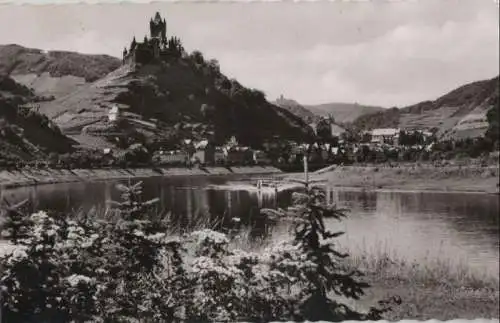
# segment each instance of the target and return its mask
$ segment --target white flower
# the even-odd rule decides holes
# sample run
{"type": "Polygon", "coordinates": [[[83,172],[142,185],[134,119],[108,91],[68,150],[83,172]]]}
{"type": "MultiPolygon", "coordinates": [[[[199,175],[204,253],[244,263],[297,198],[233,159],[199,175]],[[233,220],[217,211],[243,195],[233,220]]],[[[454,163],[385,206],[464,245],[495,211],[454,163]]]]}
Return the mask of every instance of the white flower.
{"type": "Polygon", "coordinates": [[[137,229],[133,231],[133,233],[135,236],[142,237],[144,236],[144,234],[141,230],[137,230],[137,229]]]}
{"type": "Polygon", "coordinates": [[[158,233],[151,235],[147,236],[147,239],[153,242],[159,242],[165,237],[165,233],[158,233]]]}
{"type": "Polygon", "coordinates": [[[191,236],[197,238],[198,243],[211,242],[217,244],[224,244],[229,243],[229,240],[225,234],[215,231],[209,229],[206,229],[202,230],[196,231],[191,234],[191,236]]]}
{"type": "Polygon", "coordinates": [[[72,225],[68,227],[68,238],[71,234],[71,236],[76,238],[77,237],[80,235],[81,235],[85,234],[85,230],[81,227],[72,225]]]}
{"type": "Polygon", "coordinates": [[[233,249],[233,254],[226,258],[229,265],[236,265],[240,264],[243,260],[255,260],[259,259],[257,254],[244,251],[238,249],[234,250],[233,249]]]}
{"type": "Polygon", "coordinates": [[[25,250],[21,248],[17,248],[13,250],[10,261],[20,261],[28,257],[28,256],[25,250]]]}
{"type": "Polygon", "coordinates": [[[104,274],[108,273],[108,271],[102,268],[98,268],[96,271],[97,274],[104,274]]]}
{"type": "Polygon", "coordinates": [[[36,213],[35,213],[30,216],[30,219],[35,222],[40,222],[46,219],[48,219],[48,214],[44,211],[40,211],[36,213]]]}
{"type": "Polygon", "coordinates": [[[75,240],[79,238],[79,235],[73,232],[69,232],[67,236],[68,239],[71,240],[75,240]]]}
{"type": "Polygon", "coordinates": [[[74,274],[68,277],[67,278],[68,283],[73,287],[77,286],[80,283],[85,283],[87,284],[91,282],[93,280],[87,276],[74,274]]]}
{"type": "Polygon", "coordinates": [[[46,233],[49,237],[52,236],[56,235],[57,231],[56,233],[56,230],[52,229],[50,229],[46,231],[46,233]]]}
{"type": "Polygon", "coordinates": [[[192,272],[197,273],[200,278],[204,275],[211,273],[216,273],[220,277],[235,277],[241,274],[241,271],[233,266],[224,266],[215,262],[212,258],[202,256],[195,259],[192,264],[192,272]]]}
{"type": "Polygon", "coordinates": [[[92,240],[88,240],[84,242],[82,242],[81,247],[84,248],[88,248],[92,246],[93,242],[92,240]]]}

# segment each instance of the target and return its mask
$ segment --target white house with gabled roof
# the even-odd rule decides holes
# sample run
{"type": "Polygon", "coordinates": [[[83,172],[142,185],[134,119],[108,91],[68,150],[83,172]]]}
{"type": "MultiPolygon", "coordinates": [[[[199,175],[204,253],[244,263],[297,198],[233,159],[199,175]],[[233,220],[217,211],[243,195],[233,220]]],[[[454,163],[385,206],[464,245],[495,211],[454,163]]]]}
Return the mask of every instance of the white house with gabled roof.
{"type": "Polygon", "coordinates": [[[118,121],[118,120],[120,116],[120,111],[117,105],[114,105],[110,110],[108,113],[108,118],[109,122],[114,122],[118,121]]]}
{"type": "Polygon", "coordinates": [[[396,128],[376,128],[378,129],[373,129],[370,134],[371,134],[371,142],[374,143],[380,143],[378,144],[388,143],[397,144],[397,142],[399,138],[400,129],[396,128]]]}

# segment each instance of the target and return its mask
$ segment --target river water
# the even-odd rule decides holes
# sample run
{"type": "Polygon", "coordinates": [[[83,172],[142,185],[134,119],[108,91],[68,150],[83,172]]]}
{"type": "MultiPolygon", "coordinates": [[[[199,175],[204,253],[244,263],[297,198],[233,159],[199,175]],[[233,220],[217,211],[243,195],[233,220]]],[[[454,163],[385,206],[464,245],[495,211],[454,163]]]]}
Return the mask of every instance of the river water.
{"type": "MultiPolygon", "coordinates": [[[[347,219],[341,222],[329,222],[330,227],[347,232],[339,241],[355,252],[367,251],[373,254],[389,254],[401,258],[423,262],[438,258],[447,262],[458,262],[486,275],[499,275],[499,201],[496,195],[462,193],[376,192],[352,191],[328,188],[328,200],[350,210],[347,219]]],[[[290,203],[291,191],[277,191],[265,188],[260,194],[249,185],[256,178],[246,177],[178,177],[174,178],[152,178],[143,180],[143,195],[145,199],[160,197],[159,211],[168,212],[183,225],[209,219],[218,223],[230,223],[231,218],[240,218],[243,225],[253,226],[255,232],[261,232],[263,225],[258,211],[259,207],[284,207],[290,203]]],[[[32,209],[49,209],[67,212],[96,208],[105,209],[108,200],[120,200],[120,192],[115,188],[117,182],[70,183],[18,188],[0,191],[0,197],[12,202],[28,198],[32,209]]]]}

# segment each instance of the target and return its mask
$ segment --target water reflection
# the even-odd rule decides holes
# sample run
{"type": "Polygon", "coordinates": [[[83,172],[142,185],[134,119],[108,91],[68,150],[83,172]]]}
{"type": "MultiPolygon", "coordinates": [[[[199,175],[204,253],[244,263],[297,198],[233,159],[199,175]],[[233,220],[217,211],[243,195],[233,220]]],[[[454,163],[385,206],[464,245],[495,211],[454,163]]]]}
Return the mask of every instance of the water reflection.
{"type": "MultiPolygon", "coordinates": [[[[346,191],[328,188],[327,193],[328,200],[350,210],[348,219],[340,223],[331,221],[327,224],[333,228],[347,231],[341,242],[353,249],[375,252],[390,252],[406,258],[421,259],[436,257],[465,262],[485,273],[498,274],[499,222],[499,202],[497,196],[476,194],[378,192],[346,191]]],[[[144,199],[159,197],[158,211],[168,212],[182,225],[204,222],[217,223],[223,226],[231,224],[231,218],[240,218],[243,225],[252,225],[254,233],[262,232],[265,226],[259,211],[262,207],[285,207],[290,203],[291,192],[258,191],[245,189],[249,185],[246,178],[202,177],[196,178],[144,179],[144,199]],[[219,188],[215,185],[225,185],[219,188]]],[[[109,182],[63,184],[5,190],[0,193],[10,201],[19,201],[25,198],[30,200],[32,209],[52,209],[67,212],[81,208],[87,210],[95,206],[106,208],[106,201],[120,199],[120,194],[114,187],[116,183],[109,182]]]]}
{"type": "MultiPolygon", "coordinates": [[[[382,192],[365,194],[366,202],[352,204],[354,192],[339,192],[339,204],[350,205],[352,209],[351,216],[339,226],[348,233],[342,238],[345,245],[373,253],[383,253],[396,254],[401,257],[414,259],[437,258],[452,262],[466,263],[486,274],[497,275],[499,270],[499,240],[498,215],[499,205],[497,197],[488,195],[433,193],[410,193],[382,192]]],[[[339,224],[329,223],[338,226],[339,224]]]]}

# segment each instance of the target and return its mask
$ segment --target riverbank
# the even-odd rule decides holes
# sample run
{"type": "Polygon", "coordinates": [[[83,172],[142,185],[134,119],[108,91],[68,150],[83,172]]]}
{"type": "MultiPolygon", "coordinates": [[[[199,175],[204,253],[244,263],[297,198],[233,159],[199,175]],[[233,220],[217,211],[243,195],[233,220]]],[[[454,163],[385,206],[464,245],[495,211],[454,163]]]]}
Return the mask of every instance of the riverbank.
{"type": "Polygon", "coordinates": [[[462,264],[453,263],[442,259],[429,259],[424,262],[410,261],[386,252],[379,253],[367,252],[347,258],[349,267],[361,270],[365,275],[363,279],[372,286],[366,290],[366,295],[355,306],[362,309],[366,309],[380,300],[395,297],[402,302],[398,305],[394,306],[392,311],[385,314],[385,318],[391,321],[407,319],[425,320],[436,319],[442,321],[456,319],[475,319],[479,318],[490,319],[498,319],[500,315],[498,305],[499,299],[499,285],[498,277],[488,276],[471,270],[466,263],[462,264]]]}
{"type": "MultiPolygon", "coordinates": [[[[384,319],[392,322],[402,320],[451,320],[459,318],[464,319],[498,319],[500,315],[498,305],[500,298],[498,274],[493,273],[485,274],[479,270],[473,270],[467,262],[452,261],[447,254],[434,258],[428,257],[423,261],[413,260],[406,255],[402,255],[382,245],[371,246],[352,249],[348,246],[339,246],[339,250],[349,254],[344,263],[347,271],[360,270],[364,275],[359,279],[367,283],[371,286],[365,290],[365,295],[358,300],[341,299],[347,304],[360,311],[365,312],[382,300],[393,298],[400,300],[400,305],[393,304],[392,311],[384,314],[384,319]]],[[[281,228],[273,233],[274,237],[267,240],[262,240],[249,244],[244,232],[237,241],[232,242],[232,247],[259,252],[273,243],[289,238],[287,228],[281,228]]],[[[332,293],[331,298],[339,297],[332,293]]]]}
{"type": "Polygon", "coordinates": [[[18,170],[14,171],[0,170],[0,188],[10,188],[26,186],[49,184],[89,181],[136,178],[161,177],[182,176],[212,176],[235,175],[274,174],[282,173],[279,169],[271,166],[243,166],[239,167],[207,167],[202,169],[194,167],[192,168],[153,168],[115,169],[75,169],[71,170],[61,169],[46,169],[18,170]]]}
{"type": "MultiPolygon", "coordinates": [[[[468,166],[434,166],[430,164],[406,164],[392,167],[388,166],[333,166],[327,169],[310,173],[310,180],[326,180],[330,186],[337,187],[370,190],[413,191],[465,192],[498,194],[499,174],[499,165],[483,167],[474,165],[468,166]]],[[[290,175],[296,177],[303,177],[303,173],[290,175]]]]}

